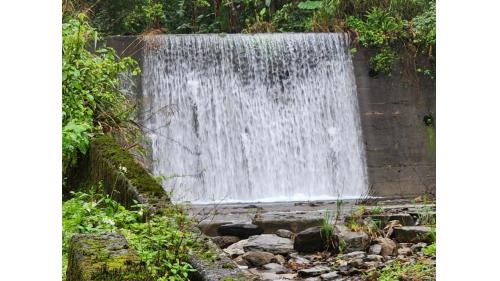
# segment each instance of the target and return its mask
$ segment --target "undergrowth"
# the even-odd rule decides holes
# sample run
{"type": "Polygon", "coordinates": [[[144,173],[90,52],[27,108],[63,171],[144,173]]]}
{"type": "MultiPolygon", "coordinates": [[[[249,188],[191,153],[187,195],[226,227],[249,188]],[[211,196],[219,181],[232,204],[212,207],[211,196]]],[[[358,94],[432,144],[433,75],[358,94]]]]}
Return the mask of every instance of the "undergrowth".
{"type": "Polygon", "coordinates": [[[73,193],[73,197],[63,204],[63,281],[67,270],[69,241],[74,234],[81,233],[91,233],[98,234],[114,232],[124,235],[129,243],[137,252],[140,258],[146,265],[149,274],[155,280],[187,280],[189,272],[195,271],[187,261],[197,245],[197,236],[189,230],[191,222],[183,211],[174,207],[166,211],[165,215],[153,215],[143,221],[145,210],[143,205],[137,204],[130,211],[106,195],[102,195],[94,190],[88,193],[80,192],[73,193]]]}
{"type": "Polygon", "coordinates": [[[387,266],[384,267],[376,272],[378,276],[376,280],[381,281],[398,281],[402,280],[407,281],[426,281],[435,280],[435,269],[429,262],[425,260],[421,260],[413,264],[407,264],[403,265],[398,261],[396,261],[387,266]]]}

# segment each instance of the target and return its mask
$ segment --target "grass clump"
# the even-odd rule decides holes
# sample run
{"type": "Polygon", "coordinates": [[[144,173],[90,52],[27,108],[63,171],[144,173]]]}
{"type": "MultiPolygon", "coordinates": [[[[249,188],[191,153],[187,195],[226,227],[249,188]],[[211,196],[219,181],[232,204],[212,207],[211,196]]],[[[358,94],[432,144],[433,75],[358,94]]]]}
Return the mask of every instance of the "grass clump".
{"type": "Polygon", "coordinates": [[[420,281],[435,280],[435,268],[428,262],[424,260],[411,264],[404,265],[397,261],[379,270],[374,274],[378,275],[376,280],[381,281],[398,281],[402,280],[407,281],[420,281]]]}
{"type": "Polygon", "coordinates": [[[102,195],[94,190],[88,193],[80,192],[73,193],[73,198],[63,203],[63,280],[65,280],[65,274],[67,265],[69,242],[73,235],[79,233],[91,233],[100,234],[114,232],[124,235],[129,243],[137,252],[141,260],[145,265],[152,280],[188,280],[188,274],[194,270],[191,265],[187,262],[189,257],[193,252],[198,243],[195,234],[189,230],[192,224],[184,212],[173,207],[166,215],[153,215],[144,221],[145,207],[141,205],[135,205],[132,210],[128,210],[117,202],[111,199],[109,195],[102,195]]]}

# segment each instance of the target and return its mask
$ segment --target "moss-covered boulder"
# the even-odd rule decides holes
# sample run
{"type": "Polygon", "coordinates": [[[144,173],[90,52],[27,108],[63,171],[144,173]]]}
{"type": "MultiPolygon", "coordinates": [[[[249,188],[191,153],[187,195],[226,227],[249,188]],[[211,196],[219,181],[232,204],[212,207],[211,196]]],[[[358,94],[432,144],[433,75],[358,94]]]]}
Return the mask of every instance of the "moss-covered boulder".
{"type": "Polygon", "coordinates": [[[81,281],[100,280],[105,281],[143,280],[142,281],[150,280],[147,276],[147,272],[145,268],[141,263],[135,251],[129,247],[125,238],[121,235],[113,233],[99,235],[97,234],[78,234],[72,237],[70,244],[67,274],[67,281],[81,281]]]}

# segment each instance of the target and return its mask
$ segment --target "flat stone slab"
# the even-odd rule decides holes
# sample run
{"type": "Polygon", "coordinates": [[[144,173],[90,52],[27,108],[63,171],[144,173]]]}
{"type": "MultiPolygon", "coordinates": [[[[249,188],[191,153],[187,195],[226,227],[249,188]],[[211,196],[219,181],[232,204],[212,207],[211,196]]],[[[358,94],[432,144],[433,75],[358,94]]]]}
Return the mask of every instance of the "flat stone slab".
{"type": "Polygon", "coordinates": [[[298,275],[301,277],[305,278],[306,277],[311,277],[318,276],[329,272],[332,270],[328,267],[324,266],[317,266],[310,268],[306,269],[302,269],[298,271],[298,275]]]}
{"type": "Polygon", "coordinates": [[[263,233],[263,229],[258,226],[253,224],[238,223],[236,224],[227,224],[219,226],[217,230],[220,235],[225,236],[235,236],[244,239],[254,235],[258,235],[263,233]]]}
{"type": "Polygon", "coordinates": [[[262,251],[271,253],[275,254],[279,254],[286,255],[293,251],[293,244],[292,240],[285,238],[280,237],[274,234],[263,234],[249,237],[248,242],[243,247],[245,251],[262,251]]]}

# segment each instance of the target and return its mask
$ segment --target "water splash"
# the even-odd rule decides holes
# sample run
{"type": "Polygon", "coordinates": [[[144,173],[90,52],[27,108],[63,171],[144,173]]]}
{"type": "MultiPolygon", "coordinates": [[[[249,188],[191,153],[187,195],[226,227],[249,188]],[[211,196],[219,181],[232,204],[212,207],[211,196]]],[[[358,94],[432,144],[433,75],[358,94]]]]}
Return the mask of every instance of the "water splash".
{"type": "Polygon", "coordinates": [[[217,201],[244,202],[277,200],[282,201],[361,197],[367,190],[367,177],[352,62],[349,53],[348,40],[344,34],[288,34],[228,35],[181,35],[145,36],[145,54],[142,81],[144,111],[147,115],[143,125],[147,127],[152,144],[154,173],[165,176],[164,188],[173,191],[175,201],[188,200],[196,203],[217,201]]]}

